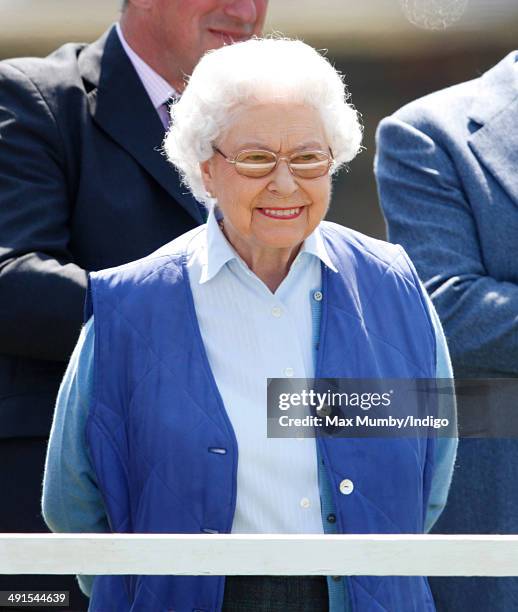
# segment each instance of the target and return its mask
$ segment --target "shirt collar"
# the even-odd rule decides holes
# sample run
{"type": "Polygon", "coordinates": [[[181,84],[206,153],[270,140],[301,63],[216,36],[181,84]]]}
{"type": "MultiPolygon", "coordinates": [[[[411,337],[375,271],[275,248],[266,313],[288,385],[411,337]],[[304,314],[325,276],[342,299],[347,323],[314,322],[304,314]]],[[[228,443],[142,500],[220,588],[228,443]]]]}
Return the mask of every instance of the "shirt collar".
{"type": "Polygon", "coordinates": [[[313,232],[306,238],[299,254],[299,256],[303,253],[307,253],[315,256],[321,260],[324,264],[334,272],[339,273],[336,267],[332,262],[326,249],[320,226],[317,226],[313,232]]]}
{"type": "MultiPolygon", "coordinates": [[[[214,278],[225,264],[233,259],[240,260],[238,255],[225,237],[219,225],[221,214],[217,208],[213,206],[210,211],[207,219],[206,240],[206,247],[202,264],[202,271],[200,277],[199,283],[202,284],[214,278]]],[[[304,253],[317,257],[329,268],[334,272],[339,272],[331,260],[326,249],[324,241],[319,226],[305,240],[299,253],[297,259],[302,258],[304,253]]]]}
{"type": "Polygon", "coordinates": [[[219,220],[222,216],[214,205],[210,210],[207,221],[205,257],[202,263],[202,270],[199,283],[202,284],[212,279],[228,261],[238,258],[237,254],[226,239],[219,225],[219,220]]]}
{"type": "Polygon", "coordinates": [[[178,95],[175,89],[168,83],[143,60],[129,45],[125,38],[119,23],[116,23],[116,29],[120,42],[139,77],[156,111],[171,98],[178,95]]]}

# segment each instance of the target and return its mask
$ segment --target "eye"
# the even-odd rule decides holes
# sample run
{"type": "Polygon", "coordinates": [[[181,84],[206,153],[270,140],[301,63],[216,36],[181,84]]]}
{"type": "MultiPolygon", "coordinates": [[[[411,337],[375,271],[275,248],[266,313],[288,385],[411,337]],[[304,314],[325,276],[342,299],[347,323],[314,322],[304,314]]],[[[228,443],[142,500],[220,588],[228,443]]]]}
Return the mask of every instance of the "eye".
{"type": "Polygon", "coordinates": [[[274,162],[275,159],[273,155],[266,152],[256,151],[258,152],[249,152],[243,153],[235,160],[240,163],[259,164],[263,163],[265,164],[274,162]]]}
{"type": "Polygon", "coordinates": [[[317,162],[325,161],[326,157],[322,153],[310,151],[308,152],[303,152],[298,154],[291,158],[291,163],[296,164],[309,164],[317,162]]]}

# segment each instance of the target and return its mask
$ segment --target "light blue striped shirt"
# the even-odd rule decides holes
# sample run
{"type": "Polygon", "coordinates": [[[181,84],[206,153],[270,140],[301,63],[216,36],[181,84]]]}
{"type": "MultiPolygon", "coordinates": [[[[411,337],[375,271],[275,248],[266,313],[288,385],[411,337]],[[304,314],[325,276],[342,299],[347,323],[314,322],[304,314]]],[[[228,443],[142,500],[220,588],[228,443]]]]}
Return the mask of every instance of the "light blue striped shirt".
{"type": "MultiPolygon", "coordinates": [[[[248,268],[224,237],[212,212],[205,227],[201,227],[188,246],[187,264],[196,312],[211,368],[237,438],[239,453],[236,509],[232,529],[232,533],[319,533],[335,531],[325,518],[332,510],[332,501],[323,484],[319,487],[319,473],[315,439],[275,439],[266,437],[266,379],[283,377],[312,378],[314,374],[314,327],[312,321],[317,305],[314,296],[321,286],[321,262],[336,273],[318,229],[306,239],[287,276],[274,293],[248,268]]],[[[45,471],[43,506],[45,520],[51,529],[58,532],[109,532],[103,504],[87,452],[84,435],[92,390],[94,359],[94,329],[91,318],[82,331],[59,392],[50,439],[45,471]]],[[[444,506],[451,477],[456,447],[456,440],[440,439],[437,452],[438,468],[434,476],[427,523],[429,529],[444,506]]],[[[429,305],[436,330],[439,378],[452,377],[445,340],[434,309],[429,305]]],[[[343,592],[329,579],[331,611],[344,610],[343,592]]],[[[80,583],[86,593],[90,593],[91,579],[83,576],[80,583]]]]}

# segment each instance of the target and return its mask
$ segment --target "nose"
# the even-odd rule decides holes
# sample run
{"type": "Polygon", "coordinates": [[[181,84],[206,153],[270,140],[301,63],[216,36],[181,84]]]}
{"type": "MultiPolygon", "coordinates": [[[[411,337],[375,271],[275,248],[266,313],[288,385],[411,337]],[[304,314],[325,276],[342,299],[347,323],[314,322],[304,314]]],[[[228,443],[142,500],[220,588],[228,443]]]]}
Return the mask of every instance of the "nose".
{"type": "Polygon", "coordinates": [[[288,165],[287,160],[283,159],[280,159],[277,166],[271,176],[271,180],[267,187],[269,191],[283,197],[290,195],[298,190],[299,187],[294,177],[290,171],[288,165]]]}
{"type": "Polygon", "coordinates": [[[228,3],[225,8],[225,12],[228,16],[240,21],[243,23],[254,24],[257,19],[257,13],[256,0],[236,0],[228,3]]]}

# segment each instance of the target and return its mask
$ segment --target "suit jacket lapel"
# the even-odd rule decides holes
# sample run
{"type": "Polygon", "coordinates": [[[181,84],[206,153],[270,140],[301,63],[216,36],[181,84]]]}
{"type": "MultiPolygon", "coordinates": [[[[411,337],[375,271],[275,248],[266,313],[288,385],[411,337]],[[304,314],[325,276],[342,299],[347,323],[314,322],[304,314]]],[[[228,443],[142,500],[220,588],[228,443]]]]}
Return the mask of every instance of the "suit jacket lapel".
{"type": "Polygon", "coordinates": [[[185,187],[181,185],[178,173],[161,152],[161,147],[164,136],[164,129],[159,117],[137,75],[119,40],[114,26],[103,37],[85,49],[79,59],[79,65],[82,76],[91,86],[88,95],[89,105],[93,120],[144,167],[166,191],[200,223],[204,221],[199,205],[185,187]]]}
{"type": "Polygon", "coordinates": [[[469,141],[469,145],[478,158],[504,188],[511,198],[518,204],[518,170],[518,68],[515,64],[516,52],[512,52],[480,79],[480,92],[469,113],[471,119],[481,127],[473,133],[469,141]]]}

